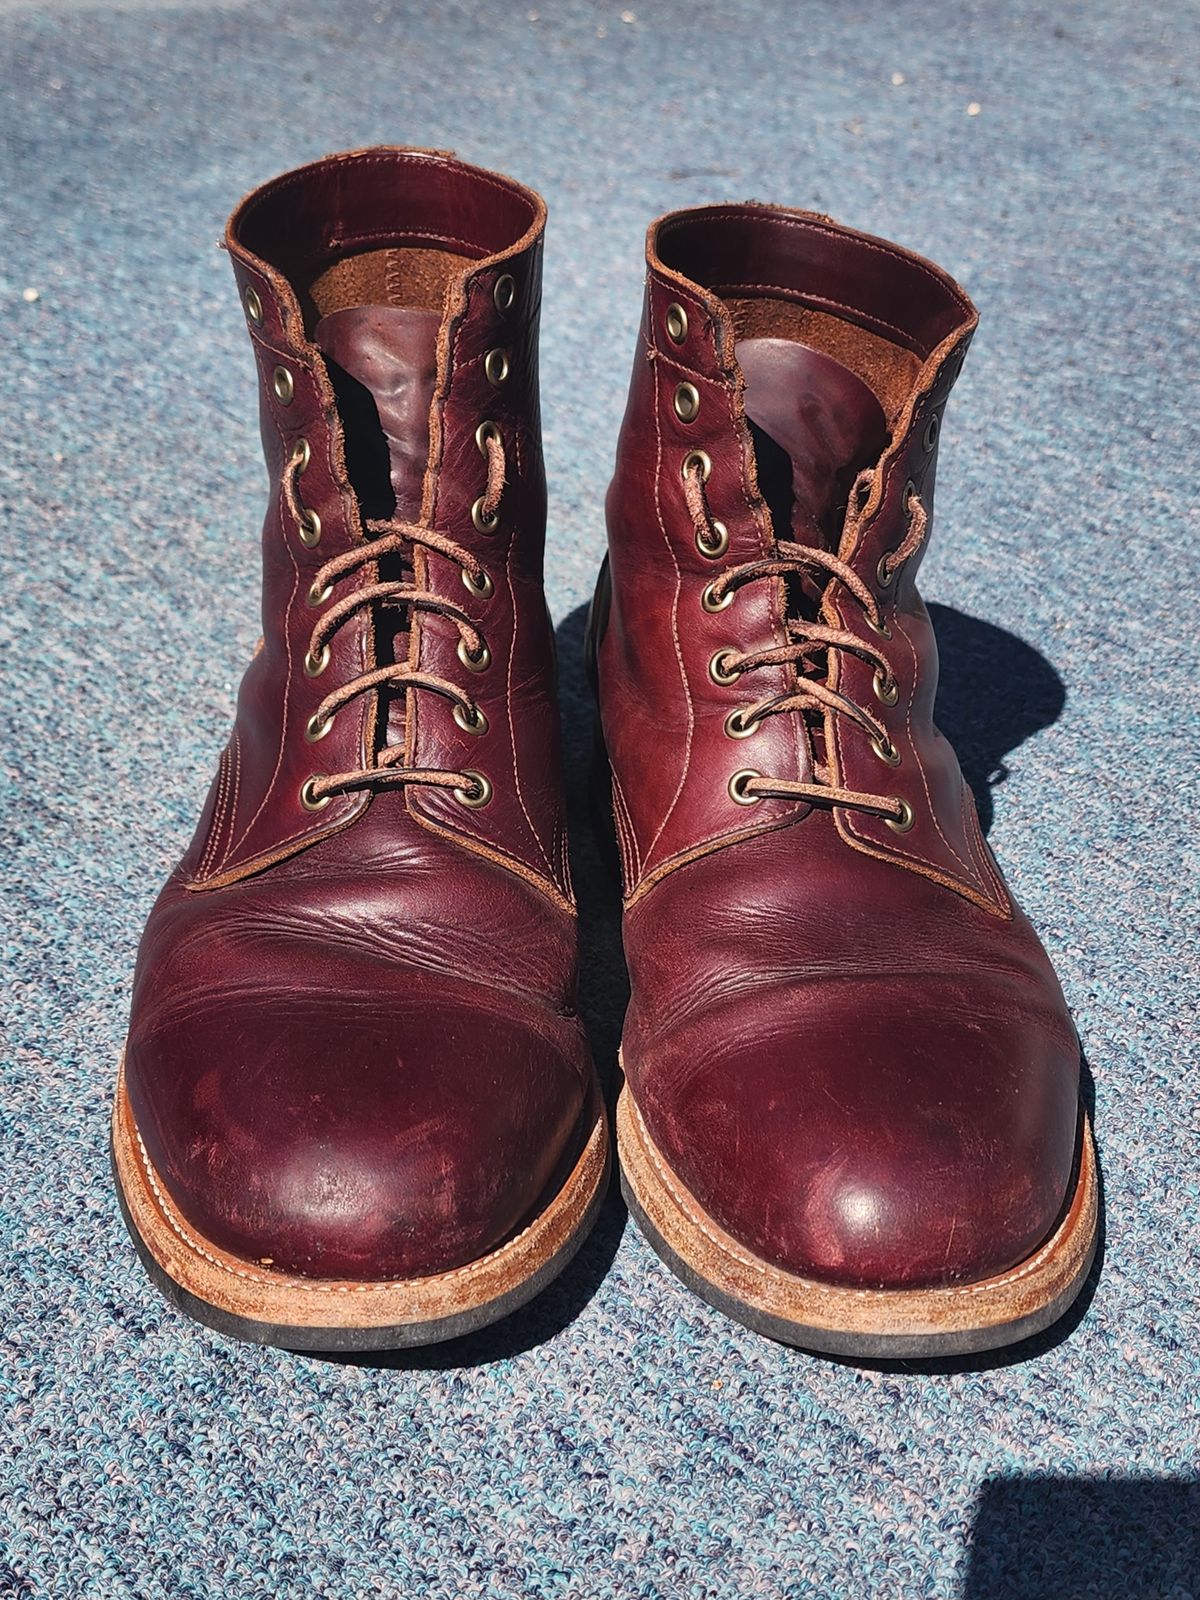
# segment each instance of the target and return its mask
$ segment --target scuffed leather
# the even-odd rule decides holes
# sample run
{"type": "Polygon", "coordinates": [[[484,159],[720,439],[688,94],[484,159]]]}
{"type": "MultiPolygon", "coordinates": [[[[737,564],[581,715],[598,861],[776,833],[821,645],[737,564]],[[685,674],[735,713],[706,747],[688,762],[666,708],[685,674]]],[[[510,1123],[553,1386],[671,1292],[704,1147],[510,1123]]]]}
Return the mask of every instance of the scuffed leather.
{"type": "MultiPolygon", "coordinates": [[[[264,529],[263,643],[241,686],[236,723],[191,847],[154,907],[139,950],[125,1068],[130,1103],[149,1158],[188,1226],[233,1254],[295,1273],[374,1280],[451,1270],[495,1247],[531,1217],[580,1150],[593,1069],[575,1007],[575,920],[567,873],[552,641],[540,585],[545,502],[535,368],[543,203],[510,181],[431,152],[383,150],[332,157],[256,190],[234,213],[226,238],[242,298],[252,288],[262,304],[261,327],[249,324],[260,372],[262,429],[271,487],[264,529]],[[339,627],[327,672],[310,680],[300,668],[316,614],[306,596],[319,566],[364,539],[363,518],[346,466],[359,439],[344,437],[333,381],[359,385],[378,414],[371,439],[386,446],[396,514],[429,524],[477,552],[497,578],[493,602],[470,598],[456,569],[415,576],[473,610],[493,657],[488,672],[469,677],[439,625],[417,620],[407,633],[414,663],[465,685],[485,706],[492,729],[463,748],[410,691],[399,731],[410,739],[409,764],[485,771],[495,796],[484,810],[427,807],[404,790],[353,791],[310,814],[298,802],[308,774],[359,768],[388,734],[371,693],[340,709],[328,737],[309,744],[302,729],[330,687],[376,665],[372,619],[365,608],[339,627]],[[443,247],[469,258],[439,341],[424,312],[355,306],[316,321],[297,287],[344,252],[408,244],[443,247]],[[486,469],[473,435],[486,416],[501,425],[509,467],[497,533],[479,535],[469,518],[486,469]],[[320,545],[306,548],[284,486],[284,465],[301,437],[312,453],[298,484],[301,503],[322,517],[320,545]],[[503,396],[485,393],[462,368],[501,340],[513,351],[515,381],[503,396]],[[502,267],[519,286],[514,306],[502,313],[492,295],[502,267]],[[294,397],[283,404],[272,385],[277,364],[293,374],[294,397]]],[[[339,598],[377,579],[370,564],[339,583],[339,598]]]]}
{"type": "Polygon", "coordinates": [[[182,1214],[207,1238],[236,1255],[312,1276],[372,1279],[415,1276],[451,1269],[487,1252],[522,1224],[579,1145],[592,1062],[572,1002],[575,957],[573,921],[524,880],[415,827],[396,794],[383,794],[355,827],[255,877],[199,897],[174,877],[154,908],[138,960],[125,1075],[135,1118],[151,1160],[182,1214]]]}
{"type": "Polygon", "coordinates": [[[821,218],[751,205],[675,214],[650,228],[646,312],[608,506],[610,572],[595,607],[596,672],[627,896],[624,936],[633,992],[623,1040],[626,1077],[654,1142],[706,1211],[759,1256],[798,1273],[849,1286],[905,1288],[977,1280],[1015,1265],[1051,1231],[1065,1199],[1076,1145],[1079,1047],[1049,960],[1001,881],[952,750],[931,721],[938,667],[931,625],[914,583],[922,549],[882,588],[877,563],[905,539],[909,481],[931,514],[937,424],[977,318],[963,292],[928,262],[821,218]],[[723,612],[706,613],[699,596],[719,570],[770,553],[774,531],[758,490],[733,328],[721,297],[760,294],[845,317],[913,353],[915,380],[888,437],[842,367],[820,356],[749,349],[748,366],[793,373],[797,416],[828,383],[829,415],[791,426],[785,404],[760,420],[792,451],[797,519],[824,521],[836,491],[828,468],[856,426],[878,460],[869,502],[828,542],[879,595],[892,640],[870,634],[862,609],[837,582],[829,583],[821,620],[883,647],[901,692],[890,710],[873,698],[871,666],[833,649],[831,683],[883,719],[902,759],[893,772],[846,717],[827,717],[824,743],[833,781],[851,790],[908,798],[917,820],[907,835],[860,811],[773,800],[743,809],[728,794],[729,775],[741,768],[811,782],[801,713],[770,716],[750,739],[732,740],[723,729],[731,710],[794,682],[790,668],[755,669],[752,684],[713,685],[707,663],[721,645],[744,651],[786,645],[780,584],[750,583],[723,612]],[[730,552],[714,563],[698,552],[679,477],[679,456],[690,447],[710,454],[709,507],[730,529],[730,552]],[[680,425],[670,402],[680,376],[702,391],[697,421],[680,425]],[[681,348],[669,343],[664,325],[669,304],[685,306],[689,332],[681,348]]]}

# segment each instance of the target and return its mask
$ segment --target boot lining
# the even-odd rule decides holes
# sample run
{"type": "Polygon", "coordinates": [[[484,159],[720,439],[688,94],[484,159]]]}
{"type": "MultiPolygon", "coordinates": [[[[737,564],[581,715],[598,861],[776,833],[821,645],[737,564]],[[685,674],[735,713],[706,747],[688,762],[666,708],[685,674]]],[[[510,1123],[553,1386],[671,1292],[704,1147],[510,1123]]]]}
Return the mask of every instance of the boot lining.
{"type": "Polygon", "coordinates": [[[922,362],[914,353],[854,323],[790,300],[767,297],[724,297],[733,321],[736,339],[767,337],[793,340],[830,356],[866,383],[876,395],[890,423],[894,421],[911,394],[922,362]]]}
{"type": "Polygon", "coordinates": [[[425,247],[391,247],[342,256],[317,275],[309,285],[297,285],[310,335],[320,318],[336,311],[363,305],[381,305],[442,312],[447,284],[462,274],[472,258],[444,250],[425,247]]]}

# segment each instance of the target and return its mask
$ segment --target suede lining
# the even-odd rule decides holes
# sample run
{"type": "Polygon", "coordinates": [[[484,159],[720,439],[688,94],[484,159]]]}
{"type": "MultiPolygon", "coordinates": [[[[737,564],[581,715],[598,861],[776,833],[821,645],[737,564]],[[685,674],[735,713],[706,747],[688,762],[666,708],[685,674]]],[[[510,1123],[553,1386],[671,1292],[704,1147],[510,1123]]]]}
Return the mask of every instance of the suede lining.
{"type": "Polygon", "coordinates": [[[758,337],[788,338],[829,355],[866,383],[875,394],[891,424],[912,392],[922,362],[910,351],[850,321],[790,300],[761,296],[725,298],[737,340],[758,337]]]}
{"type": "Polygon", "coordinates": [[[316,320],[337,310],[364,305],[383,305],[443,313],[447,282],[461,275],[471,263],[471,258],[444,250],[420,247],[390,247],[341,256],[305,286],[299,285],[306,315],[316,320]]]}

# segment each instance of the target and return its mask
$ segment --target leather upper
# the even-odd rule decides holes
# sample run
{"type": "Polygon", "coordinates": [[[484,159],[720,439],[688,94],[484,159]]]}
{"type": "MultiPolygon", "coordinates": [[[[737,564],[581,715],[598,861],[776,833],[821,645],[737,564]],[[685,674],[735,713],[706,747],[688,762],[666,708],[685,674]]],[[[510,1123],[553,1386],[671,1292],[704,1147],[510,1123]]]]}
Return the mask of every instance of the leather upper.
{"type": "Polygon", "coordinates": [[[915,580],[929,532],[941,415],[977,319],[969,300],[946,275],[906,251],[808,214],[744,204],[674,214],[650,228],[644,319],[608,503],[609,565],[593,620],[601,712],[627,896],[625,938],[633,995],[625,1036],[625,1071],[652,1138],[704,1207],[734,1236],[774,1263],[835,1282],[898,1288],[983,1277],[1011,1266],[1048,1234],[1064,1201],[1075,1149],[1078,1053],[1071,1022],[1048,960],[1001,880],[952,749],[933,724],[937,647],[915,580]],[[884,724],[890,762],[844,711],[790,710],[762,717],[747,737],[731,737],[728,718],[749,702],[794,694],[806,670],[787,654],[797,589],[782,577],[740,583],[724,607],[706,607],[705,588],[724,571],[778,557],[781,540],[821,545],[872,592],[887,636],[844,582],[818,569],[806,588],[816,624],[863,641],[864,651],[831,647],[806,669],[884,724]],[[909,806],[907,829],[875,810],[772,796],[739,805],[729,781],[746,770],[789,784],[822,785],[909,806]],[[681,476],[691,451],[708,458],[705,504],[729,537],[725,551],[705,553],[681,476]],[[782,448],[796,527],[774,527],[765,477],[782,448]],[[715,682],[710,665],[726,651],[777,656],[729,683],[715,682]],[[883,652],[891,704],[877,690],[873,650],[883,652]],[[889,400],[884,416],[866,380],[889,400]]]}
{"type": "Polygon", "coordinates": [[[594,1073],[575,1008],[575,923],[566,849],[552,638],[541,587],[545,503],[536,370],[544,204],[530,190],[437,152],[385,149],[330,157],[257,189],[233,213],[226,237],[259,369],[262,434],[271,486],[263,534],[263,639],[240,689],[236,721],[192,843],[153,910],[140,948],[126,1061],[127,1090],[148,1155],[185,1219],[234,1254],[312,1275],[388,1279],[451,1269],[493,1248],[526,1220],[579,1147],[594,1073]],[[419,522],[481,563],[492,592],[468,591],[457,560],[414,544],[402,579],[447,608],[364,605],[344,612],[318,675],[304,667],[320,612],[396,574],[368,559],[313,598],[313,579],[325,563],[370,544],[372,517],[419,522]],[[447,787],[361,783],[309,810],[300,795],[307,778],[374,766],[385,747],[408,769],[481,773],[492,789],[486,805],[467,807],[447,787]],[[305,732],[326,694],[392,660],[453,687],[487,716],[482,734],[454,722],[454,702],[413,682],[355,695],[315,740],[305,732]],[[496,525],[480,532],[471,517],[489,470],[476,431],[487,421],[499,432],[506,466],[496,525]],[[490,659],[476,672],[461,660],[455,608],[479,631],[490,659]],[[347,304],[321,304],[334,277],[347,304]]]}

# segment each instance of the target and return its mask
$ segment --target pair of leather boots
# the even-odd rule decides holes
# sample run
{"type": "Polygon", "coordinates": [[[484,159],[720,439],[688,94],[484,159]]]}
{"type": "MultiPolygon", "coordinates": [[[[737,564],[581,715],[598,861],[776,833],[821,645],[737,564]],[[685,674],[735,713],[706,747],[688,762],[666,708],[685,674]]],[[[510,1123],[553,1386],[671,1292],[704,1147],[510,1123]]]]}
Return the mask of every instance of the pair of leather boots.
{"type": "MultiPolygon", "coordinates": [[[[522,1304],[566,1265],[598,1213],[610,1167],[606,1110],[575,1004],[576,930],[565,830],[553,639],[542,590],[545,499],[536,372],[544,202],[521,185],[436,152],[381,148],[335,156],[269,182],[237,207],[226,235],[258,367],[270,497],[263,538],[263,631],[195,838],[154,907],[141,946],[112,1132],[119,1194],[144,1261],[171,1299],[220,1330],[292,1348],[361,1349],[433,1342],[482,1326],[522,1304]]],[[[624,941],[631,981],[616,1132],[626,1195],[648,1239],[686,1283],[750,1327],[812,1349],[862,1356],[951,1354],[1010,1342],[1050,1324],[1081,1286],[1095,1245],[1096,1183],[1074,1028],[1046,954],[1002,882],[953,752],[933,725],[936,643],[914,580],[928,538],[941,417],[977,318],[952,279],[915,255],[812,214],[747,203],[676,212],[649,228],[644,314],[608,505],[609,546],[588,633],[625,888],[624,941]]]]}

